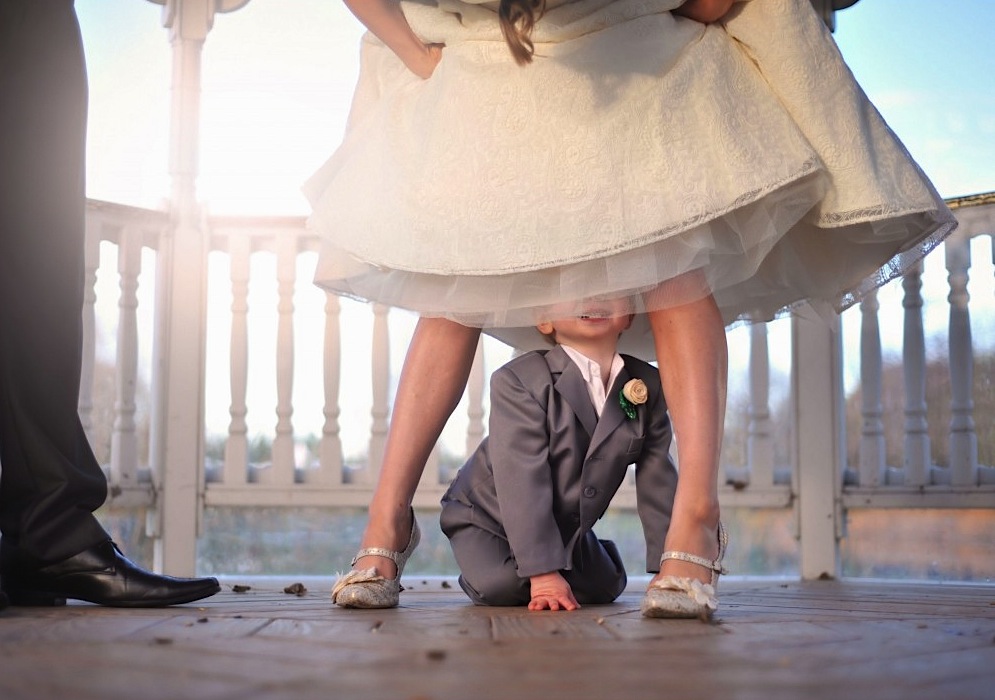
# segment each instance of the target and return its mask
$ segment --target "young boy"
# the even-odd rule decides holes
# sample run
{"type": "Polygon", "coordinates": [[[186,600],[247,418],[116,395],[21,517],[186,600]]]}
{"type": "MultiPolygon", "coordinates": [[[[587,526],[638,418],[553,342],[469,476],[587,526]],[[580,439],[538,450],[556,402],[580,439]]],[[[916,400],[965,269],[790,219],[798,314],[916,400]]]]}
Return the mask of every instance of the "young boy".
{"type": "Polygon", "coordinates": [[[657,369],[643,361],[616,353],[618,337],[633,321],[623,302],[591,301],[577,316],[540,324],[537,328],[555,344],[550,350],[525,353],[498,369],[491,377],[489,434],[461,469],[442,500],[441,526],[450,541],[461,574],[458,582],[474,603],[484,605],[526,605],[532,610],[574,610],[582,604],[611,603],[624,590],[627,577],[614,542],[598,539],[591,528],[605,511],[632,463],[636,464],[637,509],[645,534],[647,571],[658,572],[678,476],[669,456],[672,432],[657,369]]]}

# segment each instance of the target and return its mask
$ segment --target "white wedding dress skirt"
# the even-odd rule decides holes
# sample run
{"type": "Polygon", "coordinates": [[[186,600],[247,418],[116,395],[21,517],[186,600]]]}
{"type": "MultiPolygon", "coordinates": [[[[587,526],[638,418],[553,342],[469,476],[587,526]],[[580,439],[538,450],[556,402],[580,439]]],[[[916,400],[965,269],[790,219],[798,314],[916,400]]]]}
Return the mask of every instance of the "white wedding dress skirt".
{"type": "MultiPolygon", "coordinates": [[[[523,348],[541,345],[534,323],[579,310],[577,303],[595,297],[630,296],[635,313],[714,294],[726,321],[769,319],[802,300],[843,309],[917,262],[952,230],[956,223],[932,186],[856,83],[826,28],[806,0],[751,0],[739,3],[722,23],[706,26],[670,13],[680,0],[551,1],[534,34],[536,59],[524,68],[515,64],[501,36],[493,5],[454,1],[401,2],[414,31],[427,42],[445,43],[441,61],[429,80],[418,79],[370,33],[362,41],[361,73],[344,142],[304,187],[314,209],[308,225],[323,238],[316,282],[335,293],[458,320],[523,348]]],[[[653,360],[652,340],[643,318],[623,336],[623,349],[653,360]]]]}

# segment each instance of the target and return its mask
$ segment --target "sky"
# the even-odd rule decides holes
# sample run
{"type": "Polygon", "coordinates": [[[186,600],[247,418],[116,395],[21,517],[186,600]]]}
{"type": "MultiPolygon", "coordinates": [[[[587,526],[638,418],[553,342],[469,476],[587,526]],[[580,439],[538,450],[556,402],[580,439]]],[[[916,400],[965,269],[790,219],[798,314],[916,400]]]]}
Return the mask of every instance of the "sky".
{"type": "MultiPolygon", "coordinates": [[[[341,138],[356,78],[360,26],[339,0],[251,0],[242,10],[217,16],[204,48],[202,65],[200,197],[210,212],[222,214],[307,214],[300,185],[334,150],[341,138]]],[[[859,82],[944,197],[995,191],[995,3],[990,0],[863,0],[836,15],[835,39],[859,82]]],[[[156,208],[169,193],[168,150],[171,49],[159,6],[145,0],[76,0],[87,58],[90,87],[87,184],[90,198],[156,208]]],[[[308,283],[314,260],[305,258],[299,267],[294,429],[300,434],[321,431],[321,398],[308,390],[310,373],[320,371],[322,295],[308,283]]],[[[347,337],[344,378],[342,428],[346,454],[363,451],[369,423],[369,313],[359,304],[346,303],[342,311],[347,337]]],[[[250,290],[250,432],[272,433],[276,389],[269,377],[275,366],[273,292],[256,284],[250,290]]],[[[210,267],[207,421],[209,432],[224,433],[228,421],[227,320],[229,301],[224,257],[213,256],[210,267]]],[[[974,249],[971,285],[974,338],[979,347],[995,347],[995,312],[991,252],[978,240],[974,249]]],[[[941,333],[947,322],[946,275],[941,254],[927,257],[925,280],[927,334],[941,333]]],[[[98,279],[98,307],[103,337],[113,339],[116,290],[114,271],[101,269],[98,279]]],[[[149,284],[140,286],[141,371],[147,373],[151,328],[149,284]]],[[[408,314],[392,312],[392,366],[398,369],[413,320],[408,314]]],[[[771,325],[771,351],[775,368],[789,368],[787,322],[771,325]]],[[[844,344],[851,348],[859,330],[859,313],[852,311],[843,315],[844,344]]],[[[443,441],[459,452],[465,423],[456,413],[443,441]]],[[[741,352],[730,357],[733,395],[747,360],[741,352]]],[[[901,331],[884,327],[885,352],[897,354],[901,331]]],[[[882,304],[900,304],[900,285],[892,285],[881,291],[882,304]]],[[[847,352],[846,385],[856,382],[855,352],[847,352]]],[[[253,276],[273,267],[267,256],[253,256],[253,276]]],[[[508,357],[502,345],[487,345],[495,364],[508,357]]],[[[102,352],[114,353],[107,342],[102,352]]]]}

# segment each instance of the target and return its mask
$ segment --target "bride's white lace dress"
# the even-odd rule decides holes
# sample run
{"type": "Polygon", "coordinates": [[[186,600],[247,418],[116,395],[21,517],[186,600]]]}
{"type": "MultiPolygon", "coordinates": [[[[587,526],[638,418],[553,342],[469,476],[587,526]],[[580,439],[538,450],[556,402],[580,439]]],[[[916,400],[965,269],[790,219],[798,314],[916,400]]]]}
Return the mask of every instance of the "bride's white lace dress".
{"type": "MultiPolygon", "coordinates": [[[[722,23],[706,26],[671,14],[680,0],[551,0],[535,31],[536,59],[526,67],[515,65],[501,36],[493,3],[401,1],[412,28],[427,42],[445,43],[441,61],[431,79],[419,80],[372,34],[362,40],[361,72],[345,140],[305,187],[314,209],[309,224],[323,239],[316,281],[334,292],[474,324],[518,345],[531,345],[533,324],[553,313],[570,313],[572,302],[600,295],[630,295],[637,312],[647,309],[643,292],[692,269],[703,284],[673,286],[653,297],[653,305],[672,304],[712,291],[728,323],[740,318],[769,318],[802,299],[844,308],[920,259],[951,231],[955,222],[929,182],[860,89],[808,0],[751,0],[739,3],[722,23]]],[[[623,337],[627,351],[652,354],[647,330],[639,325],[623,337]]]]}

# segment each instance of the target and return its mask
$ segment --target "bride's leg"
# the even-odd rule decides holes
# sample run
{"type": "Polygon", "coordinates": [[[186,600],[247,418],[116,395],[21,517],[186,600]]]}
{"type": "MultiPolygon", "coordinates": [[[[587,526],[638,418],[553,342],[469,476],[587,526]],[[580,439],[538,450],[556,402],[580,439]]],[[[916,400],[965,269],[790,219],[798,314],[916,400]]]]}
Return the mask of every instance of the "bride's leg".
{"type": "MultiPolygon", "coordinates": [[[[380,547],[399,552],[405,550],[411,531],[410,506],[426,462],[447,421],[458,403],[466,386],[481,329],[467,327],[442,318],[422,318],[418,322],[404,361],[392,414],[382,466],[369,509],[369,519],[360,547],[380,547]]],[[[390,559],[373,556],[360,558],[355,569],[375,567],[382,576],[392,580],[396,575],[396,567],[390,559]]]]}
{"type": "MultiPolygon", "coordinates": [[[[671,524],[666,539],[665,550],[682,551],[712,560],[718,555],[717,529],[719,520],[718,487],[719,458],[724,425],[727,379],[727,348],[724,324],[714,298],[709,294],[694,301],[664,307],[649,313],[664,392],[677,442],[679,475],[671,524]]],[[[710,582],[711,571],[684,561],[668,559],[655,579],[663,575],[689,577],[710,582]]],[[[669,282],[651,294],[673,294],[673,285],[697,286],[703,284],[695,272],[669,282]]]]}

